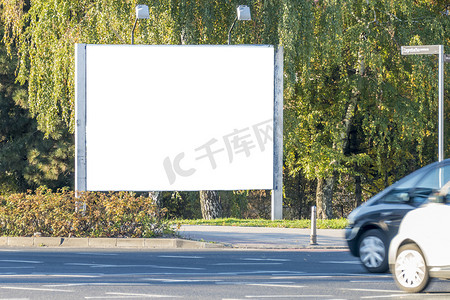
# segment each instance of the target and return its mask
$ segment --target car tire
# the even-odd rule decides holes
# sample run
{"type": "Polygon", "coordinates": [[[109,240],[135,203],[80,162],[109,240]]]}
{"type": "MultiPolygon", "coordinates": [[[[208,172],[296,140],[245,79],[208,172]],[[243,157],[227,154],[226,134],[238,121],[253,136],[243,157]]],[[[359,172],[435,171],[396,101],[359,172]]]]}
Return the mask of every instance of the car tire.
{"type": "Polygon", "coordinates": [[[428,286],[430,279],[427,265],[422,252],[418,246],[414,244],[407,244],[400,247],[397,254],[393,271],[393,276],[398,287],[403,290],[410,293],[417,293],[423,291],[428,286]]]}
{"type": "Polygon", "coordinates": [[[385,273],[388,269],[388,263],[387,254],[388,252],[386,238],[383,232],[377,229],[371,229],[362,234],[361,238],[359,240],[359,248],[358,246],[360,260],[363,265],[369,272],[374,273],[385,273]]]}

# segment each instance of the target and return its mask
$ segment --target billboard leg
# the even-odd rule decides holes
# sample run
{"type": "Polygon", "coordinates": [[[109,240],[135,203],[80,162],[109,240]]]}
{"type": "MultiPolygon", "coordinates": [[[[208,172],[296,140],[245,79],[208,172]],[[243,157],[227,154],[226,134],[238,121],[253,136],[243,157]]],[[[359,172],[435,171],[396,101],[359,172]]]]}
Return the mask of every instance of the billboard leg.
{"type": "Polygon", "coordinates": [[[281,220],[282,218],[283,199],[282,195],[283,179],[282,172],[283,174],[283,47],[279,47],[275,51],[274,87],[274,126],[273,130],[274,152],[274,173],[273,171],[274,177],[271,205],[271,220],[281,220]]]}
{"type": "Polygon", "coordinates": [[[75,119],[76,123],[75,130],[75,188],[76,197],[78,198],[80,192],[86,191],[86,44],[75,44],[75,57],[76,61],[75,66],[75,119]]]}

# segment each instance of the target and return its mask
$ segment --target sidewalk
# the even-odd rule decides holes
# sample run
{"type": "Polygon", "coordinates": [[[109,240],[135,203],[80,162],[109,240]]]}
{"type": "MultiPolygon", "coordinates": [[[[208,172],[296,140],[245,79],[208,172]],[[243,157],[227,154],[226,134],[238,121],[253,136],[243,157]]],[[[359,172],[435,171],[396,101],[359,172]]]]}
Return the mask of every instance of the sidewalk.
{"type": "Polygon", "coordinates": [[[347,245],[344,236],[344,230],[326,229],[317,229],[317,245],[310,245],[310,240],[311,229],[281,228],[253,227],[217,226],[184,225],[180,228],[179,233],[182,238],[194,240],[221,244],[227,247],[239,248],[282,249],[315,248],[342,249],[347,249],[347,245]]]}
{"type": "Polygon", "coordinates": [[[347,249],[343,230],[323,229],[317,229],[317,245],[310,245],[310,229],[277,228],[253,227],[215,226],[184,225],[178,230],[179,238],[77,238],[55,237],[14,237],[0,236],[0,247],[17,247],[78,248],[111,248],[146,249],[194,249],[217,248],[260,249],[301,249],[305,248],[332,249],[347,249]]]}

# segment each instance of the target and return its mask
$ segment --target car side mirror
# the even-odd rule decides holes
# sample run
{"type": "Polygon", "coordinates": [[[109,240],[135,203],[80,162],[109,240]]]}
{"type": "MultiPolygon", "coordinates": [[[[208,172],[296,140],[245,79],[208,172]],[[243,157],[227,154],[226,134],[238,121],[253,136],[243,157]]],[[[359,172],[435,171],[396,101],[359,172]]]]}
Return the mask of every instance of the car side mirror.
{"type": "Polygon", "coordinates": [[[409,194],[407,193],[399,193],[397,196],[398,200],[401,202],[405,202],[405,203],[409,201],[410,199],[409,194]]]}

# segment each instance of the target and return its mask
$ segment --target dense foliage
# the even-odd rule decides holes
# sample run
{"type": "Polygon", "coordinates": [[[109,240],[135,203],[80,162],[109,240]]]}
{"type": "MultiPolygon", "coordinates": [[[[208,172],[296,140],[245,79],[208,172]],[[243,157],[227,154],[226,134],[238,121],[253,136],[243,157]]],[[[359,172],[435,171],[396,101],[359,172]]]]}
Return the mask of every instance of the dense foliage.
{"type": "Polygon", "coordinates": [[[11,194],[7,196],[0,196],[0,231],[2,235],[15,236],[32,236],[38,232],[43,236],[66,237],[155,237],[170,233],[170,228],[165,217],[165,211],[156,207],[151,199],[146,197],[137,197],[129,193],[84,193],[77,199],[72,191],[63,190],[54,193],[44,188],[32,193],[11,194]]]}
{"type": "MultiPolygon", "coordinates": [[[[26,85],[22,86],[15,82],[15,74],[17,62],[16,55],[8,56],[5,45],[0,44],[0,194],[24,191],[28,189],[34,189],[41,185],[45,185],[51,188],[56,188],[64,186],[72,186],[73,176],[73,137],[65,128],[60,128],[52,134],[51,138],[44,139],[44,133],[38,130],[36,120],[32,118],[28,110],[28,102],[26,85]]],[[[0,32],[3,32],[3,27],[0,22],[0,32]]]]}
{"type": "MultiPolygon", "coordinates": [[[[285,206],[289,211],[288,215],[296,218],[307,215],[311,204],[317,201],[320,217],[328,218],[334,215],[344,216],[354,205],[410,172],[437,159],[437,62],[435,56],[418,56],[402,57],[399,49],[403,45],[440,44],[449,52],[450,40],[450,16],[445,11],[448,0],[278,0],[248,0],[244,1],[204,0],[147,0],[138,2],[150,6],[150,19],[138,22],[135,37],[135,44],[226,44],[229,27],[235,16],[235,8],[239,3],[251,6],[252,21],[238,23],[233,32],[233,43],[282,45],[285,53],[285,109],[285,157],[285,206]]],[[[17,79],[28,86],[27,108],[37,120],[39,128],[46,136],[70,142],[61,132],[74,132],[74,43],[129,44],[134,19],[135,0],[83,0],[77,1],[55,0],[1,0],[5,30],[4,41],[11,51],[17,50],[19,61],[17,79]]],[[[446,130],[446,150],[449,144],[450,131],[446,130]]],[[[449,94],[449,76],[446,81],[446,95],[449,94]]],[[[449,106],[448,95],[444,105],[449,106]]],[[[447,109],[446,120],[450,119],[447,109]]]]}

